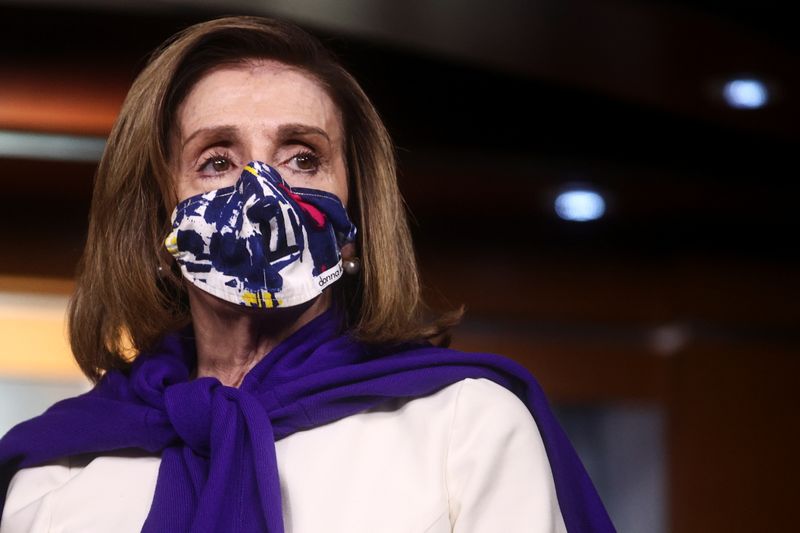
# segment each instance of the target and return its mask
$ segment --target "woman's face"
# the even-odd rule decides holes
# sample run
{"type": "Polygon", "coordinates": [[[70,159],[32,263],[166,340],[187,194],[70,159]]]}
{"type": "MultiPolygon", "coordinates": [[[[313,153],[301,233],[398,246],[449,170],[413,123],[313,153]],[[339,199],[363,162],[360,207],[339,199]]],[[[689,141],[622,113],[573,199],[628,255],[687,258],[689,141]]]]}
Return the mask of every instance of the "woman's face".
{"type": "Polygon", "coordinates": [[[339,111],[324,89],[311,76],[300,70],[275,61],[257,60],[235,65],[220,67],[209,72],[196,83],[178,109],[178,128],[173,140],[173,169],[178,200],[234,184],[247,163],[254,160],[262,161],[277,169],[290,186],[314,188],[331,192],[347,204],[348,191],[343,151],[344,146],[342,120],[339,111]]]}

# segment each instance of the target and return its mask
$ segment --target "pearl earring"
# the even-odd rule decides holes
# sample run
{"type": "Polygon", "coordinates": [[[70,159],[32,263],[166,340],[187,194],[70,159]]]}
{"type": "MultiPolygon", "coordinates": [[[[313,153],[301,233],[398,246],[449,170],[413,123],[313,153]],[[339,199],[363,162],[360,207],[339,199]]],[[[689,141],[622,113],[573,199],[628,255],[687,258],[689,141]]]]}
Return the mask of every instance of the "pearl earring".
{"type": "Polygon", "coordinates": [[[355,275],[359,273],[361,267],[361,263],[359,257],[354,257],[347,259],[343,260],[343,267],[345,272],[350,275],[355,275]]]}

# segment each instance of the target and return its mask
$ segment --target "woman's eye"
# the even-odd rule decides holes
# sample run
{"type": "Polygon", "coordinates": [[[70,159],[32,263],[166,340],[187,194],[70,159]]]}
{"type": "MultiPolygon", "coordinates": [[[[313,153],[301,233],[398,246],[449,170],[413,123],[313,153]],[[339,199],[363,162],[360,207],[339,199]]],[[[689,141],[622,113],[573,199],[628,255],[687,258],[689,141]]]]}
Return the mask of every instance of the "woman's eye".
{"type": "Polygon", "coordinates": [[[305,152],[293,156],[289,161],[289,165],[291,169],[300,172],[312,173],[318,171],[320,164],[320,158],[316,155],[310,152],[305,152]]]}
{"type": "Polygon", "coordinates": [[[233,165],[231,159],[226,156],[220,155],[212,155],[203,161],[199,169],[200,172],[206,175],[213,175],[222,174],[230,170],[233,165]]]}
{"type": "Polygon", "coordinates": [[[230,166],[230,161],[225,158],[220,157],[214,158],[211,162],[211,166],[215,171],[219,172],[223,172],[229,170],[230,166]]]}

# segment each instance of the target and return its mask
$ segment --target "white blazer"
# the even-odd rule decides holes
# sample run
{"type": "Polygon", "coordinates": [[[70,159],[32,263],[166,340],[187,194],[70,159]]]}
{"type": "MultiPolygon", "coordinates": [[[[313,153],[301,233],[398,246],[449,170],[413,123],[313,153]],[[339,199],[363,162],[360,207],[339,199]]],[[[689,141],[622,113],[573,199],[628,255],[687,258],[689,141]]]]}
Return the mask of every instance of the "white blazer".
{"type": "MultiPolygon", "coordinates": [[[[292,435],[276,442],[286,533],[547,533],[566,532],[556,497],[552,475],[536,424],[524,404],[505,388],[483,379],[465,379],[426,397],[390,403],[332,423],[292,435]]],[[[149,510],[157,481],[160,457],[118,454],[95,457],[73,457],[53,464],[20,470],[11,482],[0,526],[0,533],[131,533],[140,531],[149,510]]]]}

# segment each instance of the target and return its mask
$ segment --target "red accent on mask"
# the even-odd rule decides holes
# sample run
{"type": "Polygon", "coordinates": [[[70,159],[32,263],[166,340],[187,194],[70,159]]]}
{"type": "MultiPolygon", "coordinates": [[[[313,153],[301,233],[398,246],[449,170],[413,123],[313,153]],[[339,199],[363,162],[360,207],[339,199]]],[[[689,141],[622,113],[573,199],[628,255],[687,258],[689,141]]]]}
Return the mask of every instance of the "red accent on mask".
{"type": "Polygon", "coordinates": [[[304,201],[300,196],[293,192],[286,186],[282,184],[277,185],[291,198],[299,205],[302,210],[306,212],[314,223],[316,229],[321,229],[324,227],[326,219],[325,214],[313,205],[304,201]]]}

